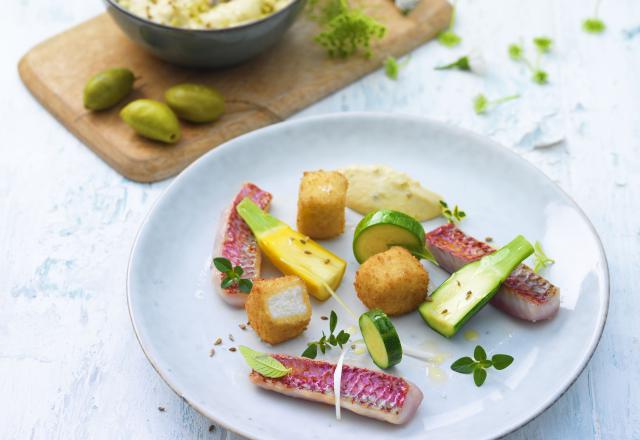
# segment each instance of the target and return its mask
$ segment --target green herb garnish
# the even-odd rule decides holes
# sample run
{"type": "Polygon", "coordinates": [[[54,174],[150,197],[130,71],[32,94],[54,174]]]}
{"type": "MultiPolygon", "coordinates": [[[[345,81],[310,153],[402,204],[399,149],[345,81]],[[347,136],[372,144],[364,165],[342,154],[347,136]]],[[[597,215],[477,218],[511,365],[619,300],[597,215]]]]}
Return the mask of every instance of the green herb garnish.
{"type": "Polygon", "coordinates": [[[582,26],[583,30],[588,33],[596,34],[603,33],[606,29],[606,25],[601,19],[597,18],[588,18],[583,21],[582,26]]]}
{"type": "Polygon", "coordinates": [[[474,382],[479,388],[485,381],[487,376],[487,369],[491,367],[495,368],[497,370],[502,370],[508,367],[513,361],[515,359],[511,356],[503,354],[494,354],[491,359],[487,359],[486,351],[479,345],[474,348],[474,360],[470,357],[463,357],[455,361],[451,366],[452,370],[462,374],[473,374],[474,382]]]}
{"type": "Polygon", "coordinates": [[[249,279],[240,278],[244,272],[241,266],[237,266],[233,267],[232,263],[228,259],[221,257],[213,258],[213,263],[217,270],[226,275],[221,282],[221,288],[226,289],[235,286],[237,286],[241,292],[248,293],[252,290],[253,282],[249,279]]]}
{"type": "Polygon", "coordinates": [[[469,56],[464,56],[459,58],[455,61],[445,65],[435,67],[435,70],[445,70],[456,69],[464,71],[471,71],[471,67],[469,61],[469,56]]]}
{"type": "Polygon", "coordinates": [[[489,100],[484,94],[479,94],[474,98],[473,103],[474,110],[478,115],[485,114],[492,108],[511,100],[517,99],[521,96],[518,94],[512,95],[493,100],[489,100]]]}
{"type": "Polygon", "coordinates": [[[240,352],[249,366],[255,371],[264,377],[273,378],[279,378],[288,375],[291,371],[291,369],[286,367],[276,359],[265,353],[262,353],[241,345],[239,349],[240,352]]]}
{"type": "Polygon", "coordinates": [[[311,5],[312,16],[326,29],[315,37],[316,42],[325,48],[331,57],[337,57],[346,58],[360,51],[368,58],[372,55],[371,43],[372,39],[384,37],[386,31],[386,27],[359,9],[351,8],[347,0],[314,0],[311,5]],[[320,13],[316,11],[320,6],[320,13]]]}
{"type": "Polygon", "coordinates": [[[546,71],[542,70],[535,70],[532,76],[532,80],[536,83],[542,85],[548,83],[548,74],[546,71]]]}
{"type": "Polygon", "coordinates": [[[317,341],[311,342],[301,355],[303,357],[313,359],[317,358],[318,348],[324,355],[326,351],[338,346],[342,349],[343,345],[349,342],[350,334],[342,330],[336,335],[334,335],[338,320],[337,314],[333,311],[331,311],[329,322],[329,327],[330,333],[328,337],[322,331],[322,337],[317,341]]]}
{"type": "Polygon", "coordinates": [[[451,19],[448,27],[444,31],[439,34],[437,38],[440,43],[445,46],[450,48],[458,45],[463,39],[453,31],[453,29],[455,22],[456,10],[457,12],[456,6],[454,1],[452,8],[451,19]]]}
{"type": "Polygon", "coordinates": [[[466,217],[466,213],[460,209],[459,209],[458,205],[455,205],[453,210],[450,209],[445,201],[441,200],[439,202],[441,206],[441,215],[447,219],[449,223],[455,224],[460,222],[464,218],[466,217]]]}
{"type": "Polygon", "coordinates": [[[602,33],[606,30],[606,26],[603,20],[598,17],[599,7],[602,0],[596,0],[594,8],[594,12],[593,16],[586,19],[582,22],[582,28],[585,32],[594,34],[598,34],[602,33]]]}
{"type": "Polygon", "coordinates": [[[538,272],[547,267],[555,263],[555,260],[548,258],[542,249],[542,244],[537,240],[534,245],[534,272],[538,273],[538,272]]]}
{"type": "Polygon", "coordinates": [[[535,37],[533,40],[534,44],[539,52],[542,53],[547,53],[551,52],[551,50],[553,42],[549,37],[542,36],[540,37],[535,37]]]}
{"type": "Polygon", "coordinates": [[[517,44],[510,44],[508,48],[508,52],[511,59],[515,61],[519,61],[522,60],[524,53],[522,46],[517,44]]]}
{"type": "Polygon", "coordinates": [[[552,48],[553,42],[551,38],[544,36],[540,36],[533,39],[537,54],[535,63],[532,63],[531,60],[526,57],[525,50],[522,44],[513,44],[509,45],[508,50],[509,57],[516,62],[523,62],[531,72],[532,76],[531,78],[533,82],[542,85],[548,83],[548,73],[541,68],[541,55],[550,53],[552,48]]]}
{"type": "Polygon", "coordinates": [[[390,56],[386,58],[384,64],[384,68],[386,76],[391,79],[396,80],[398,79],[399,71],[407,65],[410,61],[410,57],[407,57],[403,62],[399,62],[395,57],[390,56]]]}

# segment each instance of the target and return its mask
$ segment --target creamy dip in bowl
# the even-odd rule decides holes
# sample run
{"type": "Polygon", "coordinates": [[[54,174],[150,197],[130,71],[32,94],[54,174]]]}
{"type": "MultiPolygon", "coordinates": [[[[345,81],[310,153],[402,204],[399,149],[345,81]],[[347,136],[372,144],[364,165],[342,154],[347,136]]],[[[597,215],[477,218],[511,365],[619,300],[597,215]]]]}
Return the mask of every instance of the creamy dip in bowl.
{"type": "Polygon", "coordinates": [[[290,4],[293,0],[145,0],[117,0],[118,4],[136,15],[159,24],[175,27],[190,29],[221,29],[244,24],[264,18],[280,10],[290,4]]]}
{"type": "Polygon", "coordinates": [[[109,13],[117,24],[130,39],[157,57],[174,64],[192,67],[223,67],[235,65],[258,55],[279,41],[304,7],[307,0],[103,0],[109,13]]]}

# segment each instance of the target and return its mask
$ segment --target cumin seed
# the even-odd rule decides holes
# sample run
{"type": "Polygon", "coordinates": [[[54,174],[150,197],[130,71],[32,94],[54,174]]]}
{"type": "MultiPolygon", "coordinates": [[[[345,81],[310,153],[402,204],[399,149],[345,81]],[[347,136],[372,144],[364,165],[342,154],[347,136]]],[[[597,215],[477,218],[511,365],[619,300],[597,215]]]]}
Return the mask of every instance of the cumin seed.
{"type": "Polygon", "coordinates": [[[234,342],[234,338],[232,334],[229,334],[228,337],[231,342],[234,342]]]}
{"type": "Polygon", "coordinates": [[[493,241],[493,238],[489,236],[485,237],[485,242],[487,242],[488,243],[493,241]]]}
{"type": "Polygon", "coordinates": [[[323,320],[328,320],[328,317],[323,315],[323,316],[320,317],[322,321],[323,320]]]}
{"type": "Polygon", "coordinates": [[[221,344],[222,343],[222,339],[223,338],[219,337],[215,340],[214,345],[216,345],[216,346],[221,344]]]}
{"type": "Polygon", "coordinates": [[[441,314],[443,314],[443,315],[448,313],[448,309],[443,309],[445,310],[442,310],[441,314]]]}
{"type": "Polygon", "coordinates": [[[311,255],[311,251],[307,250],[305,250],[304,253],[308,255],[311,255]]]}
{"type": "Polygon", "coordinates": [[[235,347],[231,347],[230,346],[229,351],[234,352],[237,350],[235,347]]]}

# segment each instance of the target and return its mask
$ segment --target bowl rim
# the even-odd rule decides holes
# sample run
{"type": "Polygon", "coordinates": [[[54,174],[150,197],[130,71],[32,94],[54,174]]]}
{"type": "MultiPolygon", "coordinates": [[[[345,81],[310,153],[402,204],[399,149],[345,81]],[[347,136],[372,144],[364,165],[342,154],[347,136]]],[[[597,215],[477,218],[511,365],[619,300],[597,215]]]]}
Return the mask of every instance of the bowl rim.
{"type": "Polygon", "coordinates": [[[196,33],[222,33],[240,30],[251,27],[260,23],[267,21],[272,18],[283,14],[293,7],[297,4],[306,1],[304,0],[291,0],[289,4],[279,10],[260,19],[246,23],[219,29],[194,29],[171,26],[155,22],[141,16],[135,14],[120,5],[117,0],[102,0],[108,5],[114,8],[120,12],[133,19],[150,25],[177,32],[196,33]]]}

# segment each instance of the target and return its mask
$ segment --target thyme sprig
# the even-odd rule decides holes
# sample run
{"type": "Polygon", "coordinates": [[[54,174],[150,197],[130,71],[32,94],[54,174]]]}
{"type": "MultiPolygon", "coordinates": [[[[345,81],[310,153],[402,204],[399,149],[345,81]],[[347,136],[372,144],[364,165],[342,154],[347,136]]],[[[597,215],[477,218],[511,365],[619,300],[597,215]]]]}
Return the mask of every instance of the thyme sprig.
{"type": "Polygon", "coordinates": [[[349,340],[351,335],[342,329],[336,336],[334,333],[338,320],[337,314],[332,310],[329,319],[329,336],[327,336],[323,330],[322,337],[317,341],[310,342],[304,351],[301,356],[306,358],[315,359],[318,353],[318,349],[324,354],[333,347],[338,347],[342,348],[349,340]]]}
{"type": "Polygon", "coordinates": [[[226,275],[221,282],[221,288],[226,289],[232,287],[237,286],[240,291],[244,293],[248,293],[251,291],[253,284],[251,280],[246,278],[241,278],[244,272],[243,268],[239,266],[233,267],[232,263],[228,259],[221,257],[213,258],[213,264],[217,270],[226,275]]]}
{"type": "Polygon", "coordinates": [[[508,367],[515,360],[512,356],[504,354],[495,354],[488,360],[486,352],[482,346],[478,345],[474,349],[473,359],[470,357],[463,357],[457,360],[451,365],[451,369],[456,372],[463,374],[473,374],[474,382],[478,388],[482,386],[486,379],[487,375],[487,369],[492,367],[498,370],[502,370],[508,367]]]}
{"type": "Polygon", "coordinates": [[[545,254],[539,241],[536,241],[534,245],[534,266],[533,270],[537,273],[549,266],[555,263],[555,260],[550,258],[545,254]]]}
{"type": "Polygon", "coordinates": [[[468,215],[456,205],[454,206],[453,210],[449,208],[448,204],[445,201],[441,200],[439,202],[441,206],[441,215],[447,219],[449,223],[455,224],[460,222],[464,218],[468,215]]]}

